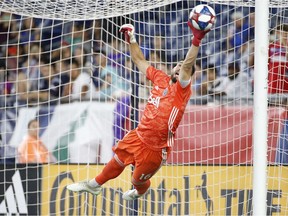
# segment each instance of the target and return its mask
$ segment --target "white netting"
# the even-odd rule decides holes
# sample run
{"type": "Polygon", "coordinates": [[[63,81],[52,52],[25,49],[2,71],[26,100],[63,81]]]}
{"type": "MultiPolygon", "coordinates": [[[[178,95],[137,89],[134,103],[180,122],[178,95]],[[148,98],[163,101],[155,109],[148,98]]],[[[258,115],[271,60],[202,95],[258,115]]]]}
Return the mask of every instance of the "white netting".
{"type": "MultiPolygon", "coordinates": [[[[54,19],[80,20],[97,19],[120,16],[137,12],[144,10],[148,10],[176,2],[180,2],[180,0],[145,0],[141,1],[129,0],[115,0],[111,1],[107,0],[67,0],[55,1],[47,0],[43,1],[39,0],[5,0],[0,2],[0,10],[12,13],[35,17],[41,18],[54,19]]],[[[221,4],[233,6],[255,7],[255,0],[248,0],[244,1],[234,0],[233,1],[227,0],[208,0],[201,2],[212,4],[221,4]]],[[[269,7],[283,8],[287,7],[288,1],[286,0],[274,0],[269,2],[269,7]]]]}
{"type": "MultiPolygon", "coordinates": [[[[256,0],[241,0],[243,1],[237,0],[208,0],[204,2],[206,2],[212,4],[223,4],[233,6],[253,7],[255,6],[255,4],[256,0]]],[[[283,8],[287,7],[288,3],[288,1],[286,0],[270,0],[268,3],[270,8],[271,7],[283,8]]]]}
{"type": "MultiPolygon", "coordinates": [[[[129,215],[133,214],[146,215],[252,215],[252,198],[253,156],[252,152],[254,63],[255,1],[111,1],[0,1],[0,122],[1,134],[0,157],[1,161],[0,182],[0,214],[57,215],[129,215]],[[203,40],[195,67],[196,71],[192,80],[193,93],[177,132],[175,145],[168,161],[152,179],[150,192],[134,206],[121,198],[122,193],[131,188],[131,171],[128,167],[122,175],[104,185],[103,193],[97,197],[69,193],[66,189],[67,184],[95,177],[114,154],[110,148],[139,122],[152,87],[142,74],[132,64],[128,47],[119,31],[120,26],[125,23],[134,24],[136,38],[146,58],[150,64],[170,74],[174,65],[184,58],[191,44],[191,32],[187,25],[187,19],[190,11],[197,3],[207,3],[215,9],[217,17],[216,25],[203,40]],[[21,157],[24,152],[20,147],[27,132],[28,121],[36,118],[39,123],[40,139],[52,155],[48,161],[42,158],[39,164],[34,164],[37,151],[31,153],[31,161],[21,157]]],[[[268,148],[268,178],[267,215],[287,215],[288,190],[286,185],[288,156],[287,119],[286,113],[288,84],[286,76],[287,66],[285,56],[288,48],[284,43],[287,38],[286,27],[278,25],[287,23],[288,12],[287,1],[270,1],[269,18],[269,41],[278,46],[270,46],[269,69],[268,148]]]]}
{"type": "Polygon", "coordinates": [[[129,0],[85,0],[64,0],[56,1],[44,0],[46,1],[38,0],[35,1],[31,0],[18,0],[14,1],[7,0],[0,2],[0,10],[23,15],[27,15],[35,17],[44,18],[56,19],[79,20],[98,19],[103,18],[120,16],[133,13],[140,11],[155,8],[169,4],[178,1],[176,0],[145,0],[141,1],[129,0]]]}

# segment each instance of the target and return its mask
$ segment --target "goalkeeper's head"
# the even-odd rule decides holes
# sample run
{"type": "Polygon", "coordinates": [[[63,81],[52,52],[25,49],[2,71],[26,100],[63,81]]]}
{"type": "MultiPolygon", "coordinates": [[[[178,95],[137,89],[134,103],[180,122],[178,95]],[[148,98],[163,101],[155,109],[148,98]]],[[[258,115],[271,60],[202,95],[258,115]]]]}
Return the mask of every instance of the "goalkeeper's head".
{"type": "MultiPolygon", "coordinates": [[[[178,79],[179,75],[183,62],[183,60],[179,62],[178,62],[176,66],[172,69],[171,77],[171,81],[174,83],[176,83],[178,79]]],[[[195,66],[193,66],[191,70],[191,77],[195,72],[195,66]]]]}

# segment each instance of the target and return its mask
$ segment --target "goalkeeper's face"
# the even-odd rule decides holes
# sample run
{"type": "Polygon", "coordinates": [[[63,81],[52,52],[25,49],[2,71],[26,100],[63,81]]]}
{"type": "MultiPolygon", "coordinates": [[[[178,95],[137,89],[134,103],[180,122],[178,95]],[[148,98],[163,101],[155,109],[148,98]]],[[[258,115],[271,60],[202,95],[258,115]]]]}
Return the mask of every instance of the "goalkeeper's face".
{"type": "Polygon", "coordinates": [[[171,80],[174,84],[175,83],[177,82],[180,71],[183,61],[182,61],[178,63],[177,64],[172,70],[171,79],[171,80]]]}

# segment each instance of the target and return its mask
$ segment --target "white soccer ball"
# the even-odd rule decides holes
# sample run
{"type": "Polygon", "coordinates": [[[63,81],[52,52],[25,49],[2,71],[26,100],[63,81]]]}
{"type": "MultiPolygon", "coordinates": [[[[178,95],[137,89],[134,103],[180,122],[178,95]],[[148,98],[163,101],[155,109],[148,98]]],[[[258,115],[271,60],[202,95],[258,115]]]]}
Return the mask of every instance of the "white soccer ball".
{"type": "Polygon", "coordinates": [[[202,4],[194,7],[192,11],[190,13],[189,17],[194,28],[199,29],[197,30],[202,30],[206,31],[212,28],[216,21],[216,16],[215,12],[213,8],[207,5],[202,4]]]}

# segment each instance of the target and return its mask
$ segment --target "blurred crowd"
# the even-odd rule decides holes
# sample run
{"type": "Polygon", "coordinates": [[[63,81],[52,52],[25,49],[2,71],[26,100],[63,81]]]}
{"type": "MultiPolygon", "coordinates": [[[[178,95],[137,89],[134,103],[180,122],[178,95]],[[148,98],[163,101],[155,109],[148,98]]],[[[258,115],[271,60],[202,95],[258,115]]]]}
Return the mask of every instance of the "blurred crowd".
{"type": "MultiPolygon", "coordinates": [[[[43,19],[28,17],[2,12],[0,16],[0,105],[5,107],[56,104],[80,100],[98,99],[104,101],[110,101],[131,93],[131,71],[133,70],[128,48],[118,33],[119,26],[125,22],[131,22],[129,16],[99,20],[77,21],[67,21],[43,19]]],[[[200,57],[195,66],[196,72],[193,78],[193,89],[194,96],[226,96],[230,98],[247,98],[253,94],[254,71],[254,37],[255,13],[249,9],[235,10],[231,9],[224,13],[222,6],[215,6],[216,14],[221,13],[213,30],[203,42],[200,52],[200,57]]],[[[141,46],[145,56],[152,65],[169,73],[175,64],[184,57],[190,45],[191,35],[186,25],[189,9],[176,10],[178,5],[173,4],[153,11],[134,14],[133,17],[138,41],[141,46]]],[[[279,62],[279,50],[287,47],[288,26],[284,24],[273,27],[270,36],[270,42],[277,44],[278,51],[274,46],[270,46],[270,60],[279,62]]],[[[272,82],[270,93],[285,93],[288,89],[286,85],[286,66],[287,56],[281,64],[280,75],[271,75],[268,80],[272,82]]],[[[149,93],[149,84],[142,76],[133,79],[139,83],[139,99],[146,99],[149,93]]],[[[271,71],[280,70],[269,67],[271,71]]],[[[278,67],[274,63],[273,68],[278,67]]]]}
{"type": "Polygon", "coordinates": [[[0,67],[1,71],[0,84],[0,105],[6,107],[15,107],[39,105],[54,105],[75,100],[81,100],[98,99],[109,101],[118,96],[129,93],[130,89],[130,74],[132,65],[126,53],[121,52],[117,47],[122,43],[119,39],[115,45],[113,39],[108,42],[101,37],[104,30],[101,26],[104,20],[71,22],[63,21],[47,20],[21,16],[11,14],[2,12],[0,19],[0,67]]]}
{"type": "MultiPolygon", "coordinates": [[[[132,65],[129,55],[129,51],[117,31],[120,25],[127,20],[116,18],[90,21],[69,21],[51,20],[28,17],[2,12],[0,16],[0,91],[1,95],[0,106],[9,107],[18,106],[55,104],[81,100],[98,99],[106,101],[110,101],[124,94],[131,93],[131,77],[132,65]]],[[[255,15],[253,11],[234,11],[230,14],[221,12],[214,29],[205,40],[201,49],[199,60],[195,66],[196,72],[193,78],[193,88],[194,96],[204,95],[225,96],[232,98],[247,98],[253,94],[254,67],[254,35],[255,15]]],[[[156,67],[170,73],[171,69],[179,60],[183,59],[190,44],[190,34],[185,22],[189,11],[185,10],[175,12],[171,6],[165,6],[158,11],[138,13],[134,20],[138,41],[142,48],[146,58],[156,67]]],[[[287,47],[287,25],[279,25],[272,29],[270,36],[270,42],[280,44],[280,48],[287,47]]],[[[282,93],[287,91],[285,74],[286,68],[281,74],[269,76],[273,89],[268,93],[282,93]]],[[[149,93],[149,85],[141,75],[139,81],[139,98],[145,99],[149,93]]],[[[270,55],[279,55],[278,51],[271,46],[270,55]]],[[[269,59],[278,61],[278,57],[269,59]]]]}

